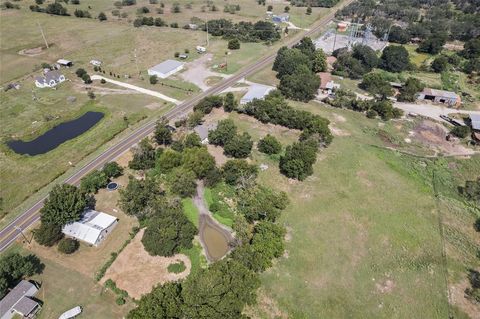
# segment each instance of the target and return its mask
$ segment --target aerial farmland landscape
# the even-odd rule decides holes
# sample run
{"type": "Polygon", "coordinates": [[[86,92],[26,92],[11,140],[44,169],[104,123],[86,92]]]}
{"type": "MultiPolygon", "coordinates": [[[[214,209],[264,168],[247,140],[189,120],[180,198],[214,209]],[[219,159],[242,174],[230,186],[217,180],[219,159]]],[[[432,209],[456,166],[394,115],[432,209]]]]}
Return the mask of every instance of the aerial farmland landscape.
{"type": "Polygon", "coordinates": [[[0,318],[102,318],[154,319],[159,318],[411,318],[480,319],[480,3],[471,0],[0,0],[0,318]]]}

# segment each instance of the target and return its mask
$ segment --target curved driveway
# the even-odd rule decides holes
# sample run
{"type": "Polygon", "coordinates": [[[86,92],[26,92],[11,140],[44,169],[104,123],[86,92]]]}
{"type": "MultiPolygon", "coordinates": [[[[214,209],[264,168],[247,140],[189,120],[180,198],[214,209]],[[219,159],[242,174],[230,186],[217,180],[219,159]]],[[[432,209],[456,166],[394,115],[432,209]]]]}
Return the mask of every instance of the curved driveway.
{"type": "MultiPolygon", "coordinates": [[[[142,126],[99,155],[68,178],[63,182],[71,184],[77,185],[82,177],[91,171],[101,168],[104,164],[113,160],[125,152],[134,145],[154,131],[156,119],[142,126]]],[[[181,117],[186,114],[203,98],[212,95],[220,93],[237,82],[241,79],[258,71],[272,63],[276,56],[276,52],[258,60],[252,64],[245,67],[235,74],[208,90],[178,105],[163,116],[169,120],[181,117]]],[[[0,231],[0,252],[2,252],[21,235],[21,231],[29,227],[39,220],[39,211],[43,205],[43,202],[47,196],[45,196],[28,209],[22,213],[13,221],[0,231]]],[[[307,32],[300,33],[293,37],[287,42],[287,46],[291,47],[299,41],[303,36],[310,36],[321,30],[334,16],[335,11],[333,11],[322,18],[307,32]]],[[[354,1],[352,0],[346,0],[336,7],[338,9],[354,1]]]]}

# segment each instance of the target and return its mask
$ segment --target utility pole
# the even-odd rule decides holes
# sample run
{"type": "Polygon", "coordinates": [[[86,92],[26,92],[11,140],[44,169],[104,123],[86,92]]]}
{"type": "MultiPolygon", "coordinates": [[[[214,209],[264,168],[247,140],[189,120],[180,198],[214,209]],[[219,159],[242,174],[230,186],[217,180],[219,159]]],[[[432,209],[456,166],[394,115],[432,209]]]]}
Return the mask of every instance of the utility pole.
{"type": "Polygon", "coordinates": [[[47,49],[49,48],[49,46],[45,36],[43,30],[38,21],[37,20],[37,24],[39,28],[44,41],[47,49]]]}
{"type": "Polygon", "coordinates": [[[140,75],[140,71],[138,65],[137,59],[136,48],[134,50],[134,55],[135,63],[137,71],[137,74],[140,75]]]}
{"type": "Polygon", "coordinates": [[[30,242],[25,235],[22,230],[21,227],[17,226],[14,226],[15,229],[19,231],[27,243],[31,243],[30,242]]]}
{"type": "Polygon", "coordinates": [[[334,51],[335,51],[336,42],[337,36],[337,32],[338,24],[335,28],[334,42],[333,47],[332,54],[333,52],[334,51]]]}

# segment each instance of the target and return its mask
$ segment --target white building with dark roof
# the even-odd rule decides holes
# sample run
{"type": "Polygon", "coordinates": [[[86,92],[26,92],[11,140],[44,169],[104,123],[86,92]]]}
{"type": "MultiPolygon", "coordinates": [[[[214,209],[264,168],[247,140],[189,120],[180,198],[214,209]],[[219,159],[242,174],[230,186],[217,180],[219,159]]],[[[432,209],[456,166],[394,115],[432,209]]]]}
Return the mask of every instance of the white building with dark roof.
{"type": "Polygon", "coordinates": [[[164,79],[177,72],[183,69],[184,63],[174,60],[167,60],[157,65],[156,65],[148,70],[148,75],[153,76],[151,75],[155,75],[160,78],[164,79]]]}
{"type": "Polygon", "coordinates": [[[33,298],[36,294],[38,292],[38,288],[33,284],[26,280],[22,280],[19,284],[10,291],[0,302],[0,319],[11,319],[16,315],[25,318],[34,318],[36,313],[41,309],[41,305],[36,301],[33,298]]]}
{"type": "Polygon", "coordinates": [[[108,235],[111,232],[118,222],[117,218],[102,212],[98,212],[94,210],[87,210],[82,216],[81,220],[65,225],[62,230],[65,235],[97,247],[108,235]]]}
{"type": "Polygon", "coordinates": [[[249,88],[246,94],[241,98],[240,103],[241,104],[245,104],[254,100],[255,99],[263,99],[269,93],[276,88],[273,87],[264,85],[256,84],[252,84],[249,88]]]}
{"type": "Polygon", "coordinates": [[[50,87],[50,88],[54,87],[60,83],[64,82],[66,79],[64,75],[59,72],[55,70],[53,71],[47,71],[44,75],[35,77],[35,85],[40,88],[50,87]]]}

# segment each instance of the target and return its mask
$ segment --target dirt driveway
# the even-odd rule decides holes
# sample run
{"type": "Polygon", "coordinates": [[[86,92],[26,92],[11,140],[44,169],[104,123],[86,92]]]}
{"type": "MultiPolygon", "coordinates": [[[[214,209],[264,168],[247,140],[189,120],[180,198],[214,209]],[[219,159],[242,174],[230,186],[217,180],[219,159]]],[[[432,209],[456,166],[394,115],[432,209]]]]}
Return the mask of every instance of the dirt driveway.
{"type": "Polygon", "coordinates": [[[180,77],[186,81],[190,82],[194,84],[199,87],[203,91],[209,90],[210,86],[206,84],[206,79],[210,77],[218,77],[227,78],[230,76],[223,74],[214,72],[210,70],[208,66],[208,62],[212,59],[213,55],[209,53],[203,55],[199,58],[185,65],[187,70],[179,74],[180,77]]]}

